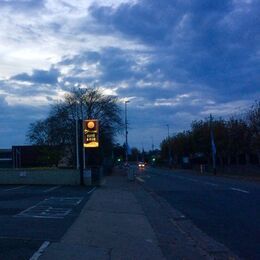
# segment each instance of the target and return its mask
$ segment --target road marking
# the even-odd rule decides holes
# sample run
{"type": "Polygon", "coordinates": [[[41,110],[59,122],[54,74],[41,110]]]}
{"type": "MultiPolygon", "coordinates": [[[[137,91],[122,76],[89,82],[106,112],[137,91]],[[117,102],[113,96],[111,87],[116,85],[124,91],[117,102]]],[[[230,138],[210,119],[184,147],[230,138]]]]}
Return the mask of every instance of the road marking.
{"type": "Polygon", "coordinates": [[[80,204],[83,199],[83,197],[51,197],[39,202],[33,206],[30,207],[22,211],[16,215],[14,215],[14,217],[18,217],[37,218],[45,218],[62,219],[71,213],[74,207],[80,204]]]}
{"type": "Polygon", "coordinates": [[[90,191],[86,192],[89,194],[93,192],[96,188],[95,186],[94,189],[93,187],[90,191]]]}
{"type": "Polygon", "coordinates": [[[26,187],[26,185],[22,185],[24,186],[13,187],[15,188],[6,189],[3,191],[8,191],[20,189],[24,187],[26,187]]]}
{"type": "Polygon", "coordinates": [[[214,186],[218,186],[220,185],[209,182],[201,182],[207,185],[214,186]]]}
{"type": "Polygon", "coordinates": [[[43,254],[44,250],[48,247],[50,243],[49,241],[45,241],[41,246],[33,255],[29,260],[36,260],[43,254]]]}
{"type": "Polygon", "coordinates": [[[72,209],[70,208],[61,208],[49,206],[43,206],[39,205],[24,211],[15,216],[17,217],[30,218],[35,218],[62,219],[71,213],[72,209]]]}
{"type": "Polygon", "coordinates": [[[53,187],[43,191],[44,192],[46,193],[52,191],[61,187],[62,186],[57,186],[53,187]]]}
{"type": "Polygon", "coordinates": [[[138,177],[135,178],[141,182],[145,182],[142,178],[138,177]]]}
{"type": "Polygon", "coordinates": [[[249,194],[249,192],[245,190],[240,189],[231,187],[230,189],[236,191],[249,194]]]}
{"type": "Polygon", "coordinates": [[[47,205],[45,204],[58,205],[56,204],[70,206],[75,206],[80,204],[84,197],[49,197],[42,201],[41,204],[47,205]]]}

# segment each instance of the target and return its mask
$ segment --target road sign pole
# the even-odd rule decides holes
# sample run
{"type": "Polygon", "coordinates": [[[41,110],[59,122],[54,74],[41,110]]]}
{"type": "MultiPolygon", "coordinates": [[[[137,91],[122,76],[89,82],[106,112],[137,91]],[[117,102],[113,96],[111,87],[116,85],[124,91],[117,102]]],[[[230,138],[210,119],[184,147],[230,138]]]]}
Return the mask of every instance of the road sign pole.
{"type": "Polygon", "coordinates": [[[79,120],[79,135],[78,133],[79,139],[79,148],[78,152],[79,156],[79,164],[80,180],[80,185],[84,186],[84,176],[83,178],[84,170],[84,166],[83,153],[83,149],[85,149],[83,145],[83,121],[81,120],[79,120]]]}
{"type": "Polygon", "coordinates": [[[126,102],[125,100],[125,164],[128,165],[128,128],[127,113],[127,103],[129,103],[128,99],[126,102]]]}

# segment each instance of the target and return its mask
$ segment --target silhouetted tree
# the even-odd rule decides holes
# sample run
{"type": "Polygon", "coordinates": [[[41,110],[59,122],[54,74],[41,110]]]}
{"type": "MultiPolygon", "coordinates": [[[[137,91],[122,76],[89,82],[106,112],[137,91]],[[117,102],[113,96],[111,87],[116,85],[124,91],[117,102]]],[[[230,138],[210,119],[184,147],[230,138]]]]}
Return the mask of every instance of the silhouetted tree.
{"type": "Polygon", "coordinates": [[[181,157],[188,156],[195,158],[199,156],[207,158],[208,163],[211,163],[211,156],[212,152],[210,132],[212,127],[217,153],[216,152],[219,166],[230,165],[234,160],[237,165],[243,163],[250,164],[250,155],[257,155],[258,163],[260,163],[260,101],[258,101],[246,112],[246,117],[242,117],[241,115],[233,116],[226,120],[221,118],[215,119],[206,118],[203,120],[192,121],[191,126],[191,130],[178,133],[174,136],[164,139],[161,143],[161,157],[165,160],[167,160],[168,156],[169,143],[177,162],[180,162],[181,157]]]}
{"type": "Polygon", "coordinates": [[[255,103],[250,109],[247,114],[247,120],[251,138],[250,146],[252,150],[253,151],[257,154],[258,160],[258,164],[260,164],[260,101],[256,101],[255,103]]]}
{"type": "Polygon", "coordinates": [[[100,127],[100,154],[111,154],[115,135],[120,132],[122,128],[121,111],[119,106],[117,97],[105,95],[99,89],[93,88],[76,88],[64,96],[64,100],[52,106],[49,115],[46,119],[37,121],[31,124],[28,131],[27,136],[29,140],[32,144],[43,145],[66,146],[70,149],[75,162],[75,153],[76,149],[75,145],[76,131],[76,120],[80,119],[84,120],[89,119],[98,119],[100,127]]]}

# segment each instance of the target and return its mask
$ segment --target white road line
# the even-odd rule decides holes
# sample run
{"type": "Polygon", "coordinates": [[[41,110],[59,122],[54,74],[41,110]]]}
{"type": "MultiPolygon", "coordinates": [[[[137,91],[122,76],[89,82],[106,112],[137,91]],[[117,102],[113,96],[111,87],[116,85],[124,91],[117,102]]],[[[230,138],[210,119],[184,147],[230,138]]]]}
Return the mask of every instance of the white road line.
{"type": "Polygon", "coordinates": [[[24,186],[13,187],[15,188],[6,189],[3,191],[8,191],[20,189],[24,187],[26,187],[26,185],[22,185],[24,186]]]}
{"type": "Polygon", "coordinates": [[[220,185],[209,182],[201,182],[207,185],[214,186],[218,186],[220,185]]]}
{"type": "Polygon", "coordinates": [[[240,189],[231,187],[230,189],[236,191],[249,194],[249,192],[245,190],[240,189]]]}
{"type": "Polygon", "coordinates": [[[135,178],[141,182],[145,182],[142,178],[138,177],[135,178]]]}
{"type": "Polygon", "coordinates": [[[42,202],[37,203],[37,204],[26,209],[22,211],[16,215],[15,216],[15,217],[21,215],[30,210],[36,207],[38,206],[36,205],[38,205],[42,202]]]}
{"type": "Polygon", "coordinates": [[[62,186],[57,186],[53,187],[43,191],[44,192],[46,193],[52,191],[61,187],[62,186]]]}
{"type": "Polygon", "coordinates": [[[89,194],[93,192],[96,188],[95,186],[94,189],[93,187],[90,191],[86,192],[89,194]]]}
{"type": "Polygon", "coordinates": [[[50,243],[49,241],[45,241],[41,246],[33,255],[29,260],[36,260],[43,254],[44,250],[48,247],[50,243]]]}

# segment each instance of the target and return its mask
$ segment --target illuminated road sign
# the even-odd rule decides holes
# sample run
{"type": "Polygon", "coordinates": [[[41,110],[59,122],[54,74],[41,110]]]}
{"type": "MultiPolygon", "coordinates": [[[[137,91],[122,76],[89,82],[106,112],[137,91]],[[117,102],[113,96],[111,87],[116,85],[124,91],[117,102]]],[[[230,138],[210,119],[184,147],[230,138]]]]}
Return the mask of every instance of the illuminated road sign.
{"type": "Polygon", "coordinates": [[[99,127],[98,120],[92,119],[94,120],[85,120],[83,124],[84,142],[84,147],[87,148],[95,148],[99,147],[99,127]]]}

